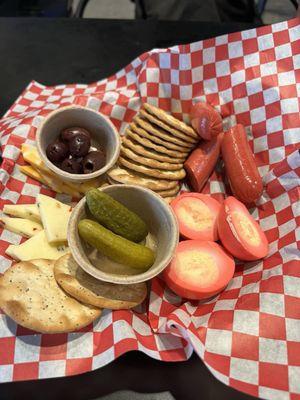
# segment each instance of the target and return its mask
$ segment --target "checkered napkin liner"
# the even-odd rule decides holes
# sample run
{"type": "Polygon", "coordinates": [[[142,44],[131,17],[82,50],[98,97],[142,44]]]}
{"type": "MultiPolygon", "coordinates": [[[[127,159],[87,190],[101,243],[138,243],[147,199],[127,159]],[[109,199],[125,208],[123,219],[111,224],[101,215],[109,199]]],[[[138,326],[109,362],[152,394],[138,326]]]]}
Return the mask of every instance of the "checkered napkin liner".
{"type": "MultiPolygon", "coordinates": [[[[238,265],[234,277],[224,292],[212,300],[205,302],[184,302],[170,291],[159,277],[152,280],[149,300],[135,311],[104,311],[102,317],[91,326],[74,333],[49,335],[36,333],[20,327],[4,315],[0,313],[0,378],[1,382],[70,375],[96,369],[110,362],[127,351],[140,350],[154,358],[166,361],[179,361],[187,359],[194,350],[217,378],[226,384],[252,395],[270,399],[300,399],[300,278],[299,245],[299,181],[300,159],[297,149],[300,138],[299,96],[300,90],[300,20],[295,20],[166,49],[155,49],[142,55],[112,77],[89,85],[74,84],[49,87],[33,82],[29,85],[0,122],[0,130],[4,161],[0,170],[0,210],[4,204],[34,203],[38,193],[54,195],[52,191],[20,173],[17,166],[24,163],[19,148],[23,142],[34,143],[36,128],[50,111],[68,104],[80,104],[100,111],[109,116],[121,134],[145,100],[186,120],[192,100],[203,100],[212,104],[222,115],[227,126],[237,123],[245,124],[265,187],[262,198],[251,211],[267,235],[271,250],[266,260],[238,265]]],[[[4,272],[13,262],[4,254],[8,245],[21,243],[22,238],[3,229],[0,234],[0,271],[4,272]]],[[[228,189],[221,169],[216,169],[203,191],[222,196],[228,189]]],[[[68,196],[56,195],[59,200],[70,200],[68,196]]]]}

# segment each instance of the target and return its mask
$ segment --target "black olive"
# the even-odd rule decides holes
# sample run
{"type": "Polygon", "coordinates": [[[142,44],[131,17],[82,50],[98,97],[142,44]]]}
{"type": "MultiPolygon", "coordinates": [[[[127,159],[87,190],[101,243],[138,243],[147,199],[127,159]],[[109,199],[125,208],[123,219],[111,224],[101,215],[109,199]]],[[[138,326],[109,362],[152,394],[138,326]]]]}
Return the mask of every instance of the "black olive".
{"type": "Polygon", "coordinates": [[[87,155],[89,151],[91,143],[89,138],[86,135],[78,134],[69,140],[69,148],[70,154],[74,157],[83,157],[87,155]]]}
{"type": "Polygon", "coordinates": [[[49,160],[54,163],[57,163],[61,161],[67,157],[69,153],[68,147],[63,142],[57,141],[49,144],[46,149],[46,153],[49,160]]]}
{"type": "Polygon", "coordinates": [[[75,136],[80,135],[85,135],[89,140],[91,137],[90,132],[87,130],[83,128],[79,127],[70,127],[65,129],[61,132],[60,136],[63,141],[68,142],[75,136]]]}
{"type": "Polygon", "coordinates": [[[105,164],[106,160],[106,157],[104,152],[100,150],[96,151],[92,151],[85,156],[82,162],[83,168],[83,172],[84,174],[91,173],[102,168],[105,164]]]}
{"type": "Polygon", "coordinates": [[[67,172],[75,174],[79,174],[82,173],[82,164],[80,159],[72,158],[65,158],[61,164],[61,169],[67,172]]]}

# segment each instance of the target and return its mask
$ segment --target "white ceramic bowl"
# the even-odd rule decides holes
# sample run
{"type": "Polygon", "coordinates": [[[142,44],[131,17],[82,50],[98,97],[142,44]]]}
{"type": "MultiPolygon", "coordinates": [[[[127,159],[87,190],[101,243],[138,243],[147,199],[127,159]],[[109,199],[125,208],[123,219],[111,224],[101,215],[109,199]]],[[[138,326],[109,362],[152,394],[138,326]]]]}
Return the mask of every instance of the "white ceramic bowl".
{"type": "Polygon", "coordinates": [[[80,182],[89,180],[101,176],[116,163],[120,152],[120,138],[116,129],[112,123],[107,117],[100,113],[91,109],[80,106],[73,105],[58,109],[50,113],[43,121],[39,127],[36,135],[37,147],[41,158],[48,168],[63,179],[75,182],[80,182]],[[57,138],[62,130],[72,126],[78,126],[89,130],[91,134],[91,144],[95,147],[99,147],[105,151],[106,155],[106,163],[104,167],[98,170],[88,174],[73,174],[62,170],[53,164],[48,158],[46,154],[46,147],[57,138]]]}
{"type": "Polygon", "coordinates": [[[102,260],[101,256],[92,259],[91,256],[96,251],[85,244],[78,234],[78,222],[82,219],[89,218],[85,197],[75,207],[71,215],[68,228],[68,240],[70,249],[73,256],[77,263],[88,273],[98,279],[103,281],[120,284],[132,284],[146,281],[158,275],[169,263],[173,257],[179,240],[179,232],[176,218],[172,210],[159,195],[148,189],[133,185],[112,185],[100,189],[111,196],[141,217],[147,225],[149,230],[149,234],[146,240],[146,245],[156,244],[156,258],[154,264],[145,272],[140,272],[124,266],[113,266],[108,262],[102,260]],[[98,267],[94,266],[98,263],[98,267]]]}

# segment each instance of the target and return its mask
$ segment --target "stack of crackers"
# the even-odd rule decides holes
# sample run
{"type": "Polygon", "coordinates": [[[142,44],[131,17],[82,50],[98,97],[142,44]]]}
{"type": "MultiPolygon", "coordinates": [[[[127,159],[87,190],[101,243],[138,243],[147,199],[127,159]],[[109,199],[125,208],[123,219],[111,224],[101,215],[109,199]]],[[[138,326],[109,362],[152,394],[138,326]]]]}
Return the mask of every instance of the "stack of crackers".
{"type": "Polygon", "coordinates": [[[197,145],[199,138],[195,130],[190,126],[168,114],[164,111],[152,105],[145,103],[139,113],[134,119],[125,132],[125,136],[122,141],[121,152],[119,160],[119,165],[108,172],[108,179],[111,184],[119,183],[128,184],[136,184],[150,189],[156,192],[163,197],[169,202],[176,196],[180,189],[180,182],[186,175],[183,165],[189,154],[197,145]]]}

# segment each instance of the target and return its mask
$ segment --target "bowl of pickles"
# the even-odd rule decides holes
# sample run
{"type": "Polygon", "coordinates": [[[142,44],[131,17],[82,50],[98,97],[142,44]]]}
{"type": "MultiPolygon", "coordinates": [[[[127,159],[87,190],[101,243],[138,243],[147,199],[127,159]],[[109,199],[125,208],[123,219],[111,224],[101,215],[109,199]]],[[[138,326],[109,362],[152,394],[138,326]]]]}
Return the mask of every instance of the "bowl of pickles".
{"type": "Polygon", "coordinates": [[[159,274],[169,263],[172,259],[179,240],[179,232],[177,222],[172,210],[159,195],[148,189],[133,185],[113,185],[89,190],[86,195],[74,208],[71,215],[68,228],[68,241],[71,252],[75,260],[87,273],[100,280],[112,283],[129,284],[144,282],[159,274]]]}

